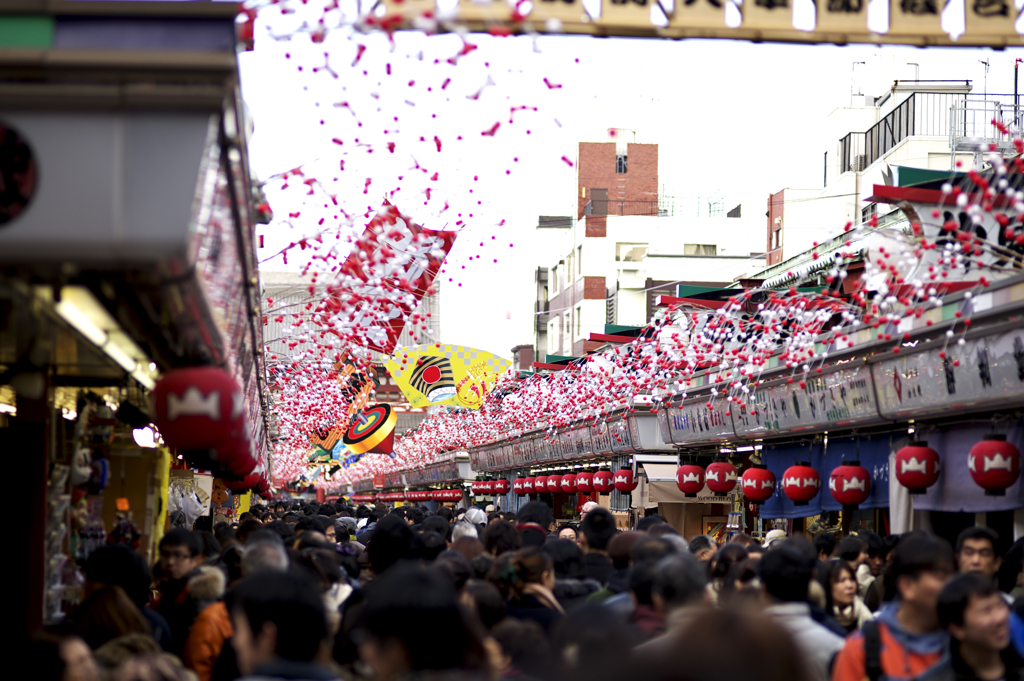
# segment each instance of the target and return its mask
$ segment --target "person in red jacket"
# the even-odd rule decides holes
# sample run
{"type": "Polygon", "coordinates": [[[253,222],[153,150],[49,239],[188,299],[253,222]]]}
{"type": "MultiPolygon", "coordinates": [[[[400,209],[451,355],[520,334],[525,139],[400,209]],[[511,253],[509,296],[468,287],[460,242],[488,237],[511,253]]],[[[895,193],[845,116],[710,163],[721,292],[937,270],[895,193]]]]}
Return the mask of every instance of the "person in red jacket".
{"type": "Polygon", "coordinates": [[[876,681],[881,678],[897,681],[913,680],[924,681],[941,672],[948,657],[948,635],[940,625],[937,607],[939,593],[953,574],[954,560],[952,548],[943,539],[930,535],[915,533],[900,542],[895,549],[887,584],[890,592],[895,591],[896,600],[884,604],[875,620],[866,622],[861,632],[850,636],[834,662],[831,681],[876,681]]]}

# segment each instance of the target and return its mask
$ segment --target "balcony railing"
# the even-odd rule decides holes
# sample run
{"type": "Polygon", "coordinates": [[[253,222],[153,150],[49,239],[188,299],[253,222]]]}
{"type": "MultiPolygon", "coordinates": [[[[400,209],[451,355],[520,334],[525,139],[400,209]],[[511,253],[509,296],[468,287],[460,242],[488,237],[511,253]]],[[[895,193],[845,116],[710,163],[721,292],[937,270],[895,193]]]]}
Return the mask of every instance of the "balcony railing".
{"type": "Polygon", "coordinates": [[[971,95],[960,93],[942,93],[914,92],[866,132],[852,132],[839,140],[839,173],[862,171],[889,152],[905,139],[913,135],[958,138],[986,135],[994,129],[984,118],[998,111],[1002,111],[1006,124],[1013,121],[1015,109],[1012,95],[971,95]],[[965,116],[962,112],[976,110],[985,112],[976,120],[965,116]]]}
{"type": "Polygon", "coordinates": [[[625,200],[589,200],[584,208],[584,215],[591,216],[613,215],[624,216],[668,216],[670,212],[659,206],[659,201],[625,200]]]}

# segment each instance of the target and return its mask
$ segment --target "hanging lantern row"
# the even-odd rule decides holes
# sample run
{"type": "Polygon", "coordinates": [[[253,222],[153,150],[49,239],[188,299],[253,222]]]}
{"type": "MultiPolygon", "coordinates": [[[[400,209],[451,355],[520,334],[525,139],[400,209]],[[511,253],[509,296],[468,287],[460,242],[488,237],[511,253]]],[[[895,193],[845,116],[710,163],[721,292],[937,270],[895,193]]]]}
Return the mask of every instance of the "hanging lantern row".
{"type": "Polygon", "coordinates": [[[624,468],[614,474],[606,470],[546,476],[532,476],[517,478],[511,483],[511,491],[520,496],[538,493],[559,492],[570,494],[574,493],[591,494],[595,492],[608,493],[617,488],[621,492],[629,492],[636,488],[637,484],[633,479],[632,469],[624,468]]]}
{"type": "Polygon", "coordinates": [[[264,497],[270,496],[270,476],[258,456],[246,422],[242,388],[228,372],[218,367],[206,366],[170,370],[164,374],[153,390],[153,420],[168,447],[174,450],[193,467],[209,470],[223,479],[227,488],[236,493],[251,490],[264,497]]]}
{"type": "MultiPolygon", "coordinates": [[[[1006,489],[1015,483],[1020,475],[1020,453],[1017,447],[1007,441],[1005,435],[988,435],[971,449],[968,459],[968,468],[974,482],[984,489],[987,495],[1003,496],[1006,489]]],[[[901,449],[895,454],[896,478],[912,494],[922,494],[938,481],[941,468],[939,454],[924,442],[916,441],[901,449]]],[[[684,464],[677,469],[676,486],[688,497],[696,497],[705,485],[715,494],[724,494],[734,489],[737,479],[735,466],[726,462],[713,462],[706,470],[695,464],[684,464]]],[[[846,510],[854,509],[870,497],[872,474],[857,461],[847,461],[833,470],[829,477],[829,492],[846,510]]],[[[806,505],[818,495],[822,487],[821,475],[807,462],[798,462],[783,473],[782,492],[797,506],[806,505]]],[[[749,467],[738,480],[746,500],[757,504],[763,503],[773,496],[778,480],[762,463],[749,467]]]]}

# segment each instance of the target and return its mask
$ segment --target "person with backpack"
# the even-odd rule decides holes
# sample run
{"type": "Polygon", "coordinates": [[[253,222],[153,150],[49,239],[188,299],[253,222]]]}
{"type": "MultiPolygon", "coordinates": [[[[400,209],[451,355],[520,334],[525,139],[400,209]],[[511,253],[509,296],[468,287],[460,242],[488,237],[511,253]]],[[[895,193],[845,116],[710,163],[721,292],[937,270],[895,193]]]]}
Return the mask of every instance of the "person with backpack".
{"type": "Polygon", "coordinates": [[[860,633],[851,634],[833,664],[832,681],[877,681],[881,679],[905,681],[924,681],[941,678],[948,656],[948,635],[940,624],[937,607],[939,594],[954,572],[954,558],[952,549],[946,541],[935,536],[915,533],[899,542],[894,551],[893,560],[887,575],[887,595],[894,595],[896,600],[885,603],[874,620],[865,622],[860,633]]]}

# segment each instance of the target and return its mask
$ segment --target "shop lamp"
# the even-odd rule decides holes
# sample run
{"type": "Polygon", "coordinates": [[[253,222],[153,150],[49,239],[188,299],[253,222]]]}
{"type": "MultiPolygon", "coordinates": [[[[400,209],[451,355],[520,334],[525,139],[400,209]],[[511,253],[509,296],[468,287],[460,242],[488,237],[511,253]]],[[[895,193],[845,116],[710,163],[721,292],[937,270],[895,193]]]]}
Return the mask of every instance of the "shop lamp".
{"type": "Polygon", "coordinates": [[[138,446],[144,448],[156,448],[156,439],[154,430],[150,427],[146,427],[138,428],[133,430],[133,439],[138,446]]]}
{"type": "MultiPolygon", "coordinates": [[[[127,373],[148,389],[155,387],[155,368],[138,346],[124,331],[86,287],[78,286],[66,286],[61,288],[59,301],[54,303],[55,312],[67,323],[89,341],[101,350],[127,373]]],[[[47,287],[38,287],[44,298],[52,297],[52,290],[47,287]]]]}

